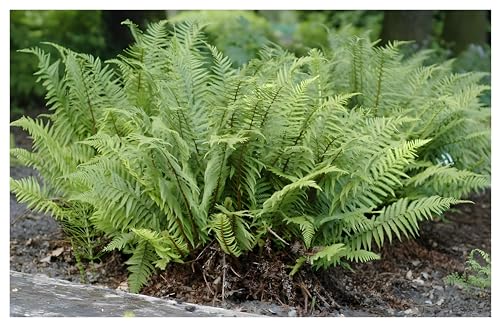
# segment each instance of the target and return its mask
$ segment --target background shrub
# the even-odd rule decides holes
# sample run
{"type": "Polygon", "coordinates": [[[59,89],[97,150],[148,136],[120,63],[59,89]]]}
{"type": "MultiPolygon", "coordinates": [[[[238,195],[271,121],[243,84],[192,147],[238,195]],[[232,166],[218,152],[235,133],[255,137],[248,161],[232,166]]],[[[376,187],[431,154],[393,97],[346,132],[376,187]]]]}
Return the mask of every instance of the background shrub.
{"type": "MultiPolygon", "coordinates": [[[[330,46],[326,31],[346,36],[365,35],[374,40],[381,37],[383,44],[393,40],[416,40],[413,46],[407,48],[411,53],[424,48],[433,49],[435,54],[428,58],[426,64],[432,64],[458,55],[464,50],[478,54],[475,50],[467,50],[471,43],[487,55],[465,60],[469,63],[461,67],[463,60],[457,60],[457,71],[489,71],[489,17],[489,11],[393,11],[389,12],[377,11],[204,11],[189,12],[177,11],[131,11],[119,10],[81,11],[60,10],[56,11],[11,11],[10,30],[11,111],[13,119],[24,113],[43,111],[42,88],[34,82],[32,75],[36,64],[33,58],[27,58],[15,52],[20,49],[37,45],[41,42],[53,42],[80,52],[91,53],[104,59],[114,57],[130,44],[133,40],[120,23],[129,17],[144,28],[150,22],[165,18],[178,22],[194,16],[211,23],[205,30],[208,40],[231,58],[235,66],[245,63],[256,56],[261,46],[269,40],[303,57],[312,48],[319,48],[324,50],[330,46]],[[462,28],[461,21],[473,21],[474,28],[462,28]],[[404,21],[404,26],[396,25],[400,20],[404,21]]],[[[489,96],[487,91],[481,99],[488,102],[489,96]]],[[[489,81],[486,77],[482,82],[489,85],[489,81]]]]}
{"type": "Polygon", "coordinates": [[[25,112],[26,108],[36,107],[38,109],[43,106],[43,99],[44,91],[41,85],[35,83],[35,79],[32,75],[36,68],[37,63],[35,58],[19,54],[17,50],[36,45],[43,41],[49,41],[65,45],[77,51],[88,52],[101,56],[105,55],[105,40],[102,34],[101,11],[11,11],[10,16],[10,89],[11,113],[18,114],[25,112]]]}

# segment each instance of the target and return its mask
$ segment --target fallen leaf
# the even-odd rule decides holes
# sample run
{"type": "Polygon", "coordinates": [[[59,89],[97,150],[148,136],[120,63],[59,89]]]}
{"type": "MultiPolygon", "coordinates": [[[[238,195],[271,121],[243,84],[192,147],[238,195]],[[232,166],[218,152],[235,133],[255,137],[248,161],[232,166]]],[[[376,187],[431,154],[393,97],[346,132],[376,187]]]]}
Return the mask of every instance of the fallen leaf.
{"type": "Polygon", "coordinates": [[[423,285],[425,284],[424,280],[423,280],[419,278],[415,279],[411,282],[417,283],[419,285],[423,285]]]}
{"type": "Polygon", "coordinates": [[[46,257],[40,260],[40,262],[49,263],[51,262],[51,257],[53,257],[49,255],[49,256],[46,257]]]}
{"type": "Polygon", "coordinates": [[[115,289],[127,292],[129,288],[128,287],[128,282],[126,281],[124,281],[119,284],[119,286],[115,289]]]}
{"type": "Polygon", "coordinates": [[[61,247],[59,248],[58,248],[54,250],[50,253],[50,256],[57,257],[61,255],[61,253],[65,250],[63,249],[65,248],[61,247]]]}

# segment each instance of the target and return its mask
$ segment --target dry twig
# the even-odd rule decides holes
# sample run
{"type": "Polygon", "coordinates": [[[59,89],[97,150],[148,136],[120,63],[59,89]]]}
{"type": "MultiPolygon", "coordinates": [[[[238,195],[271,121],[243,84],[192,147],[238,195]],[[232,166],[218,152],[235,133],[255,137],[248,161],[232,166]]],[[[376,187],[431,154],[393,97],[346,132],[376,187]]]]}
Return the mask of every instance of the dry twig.
{"type": "Polygon", "coordinates": [[[276,234],[269,226],[268,231],[278,239],[284,243],[284,244],[289,245],[291,245],[283,239],[277,234],[276,234]]]}

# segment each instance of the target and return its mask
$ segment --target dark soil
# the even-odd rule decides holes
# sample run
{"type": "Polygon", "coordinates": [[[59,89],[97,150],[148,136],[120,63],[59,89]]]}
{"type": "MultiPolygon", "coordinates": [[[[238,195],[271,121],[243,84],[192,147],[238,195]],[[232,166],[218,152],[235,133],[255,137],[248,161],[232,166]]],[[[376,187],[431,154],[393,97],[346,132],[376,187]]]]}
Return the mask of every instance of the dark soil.
{"type": "MultiPolygon", "coordinates": [[[[445,284],[442,279],[453,272],[463,272],[468,253],[475,247],[491,253],[491,199],[489,191],[473,196],[474,205],[460,205],[447,213],[445,221],[429,221],[421,226],[420,238],[414,240],[396,241],[381,250],[382,260],[363,264],[351,264],[352,271],[341,268],[335,268],[325,271],[314,271],[304,266],[293,278],[289,277],[290,268],[295,262],[290,250],[276,250],[270,240],[260,249],[238,259],[222,254],[214,243],[192,256],[192,260],[182,265],[171,265],[164,271],[157,273],[143,289],[142,294],[222,307],[272,316],[491,316],[491,294],[489,290],[467,290],[445,284]]],[[[12,194],[10,200],[10,268],[17,271],[43,274],[76,282],[86,282],[112,288],[126,289],[125,257],[117,253],[108,254],[95,263],[83,262],[85,270],[81,272],[72,254],[70,245],[55,221],[47,216],[33,213],[17,202],[12,194]]],[[[11,166],[11,177],[18,178],[33,174],[32,169],[11,166]]],[[[17,146],[30,147],[26,136],[17,130],[13,130],[17,146]]]]}

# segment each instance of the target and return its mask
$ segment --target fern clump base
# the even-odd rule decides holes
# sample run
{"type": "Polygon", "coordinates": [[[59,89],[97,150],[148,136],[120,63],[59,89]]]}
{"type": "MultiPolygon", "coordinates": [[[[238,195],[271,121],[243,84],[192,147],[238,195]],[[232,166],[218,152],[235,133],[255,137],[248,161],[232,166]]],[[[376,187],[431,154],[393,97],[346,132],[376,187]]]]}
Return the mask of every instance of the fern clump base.
{"type": "Polygon", "coordinates": [[[419,235],[419,223],[441,215],[453,205],[466,202],[467,194],[489,186],[489,111],[478,99],[485,87],[478,84],[482,74],[452,74],[450,63],[424,67],[425,52],[406,58],[399,54],[399,42],[382,47],[361,38],[331,38],[332,50],[311,49],[307,56],[297,57],[270,43],[261,49],[258,56],[242,66],[234,65],[229,58],[205,40],[202,24],[193,20],[172,25],[165,21],[151,24],[145,32],[126,20],[135,41],[121,56],[103,63],[100,59],[48,43],[60,53],[55,59],[39,48],[21,50],[39,59],[38,81],[45,87],[49,113],[37,119],[23,117],[11,125],[27,130],[33,138],[33,150],[13,149],[11,154],[22,163],[37,169],[44,180],[31,179],[11,180],[11,191],[32,209],[52,214],[68,231],[68,236],[75,241],[74,252],[84,259],[95,259],[105,251],[118,250],[127,255],[130,291],[138,292],[158,269],[195,259],[208,246],[216,242],[224,257],[239,257],[266,248],[296,252],[295,262],[287,269],[292,276],[306,264],[316,269],[380,259],[379,250],[385,244],[419,235]]]}

